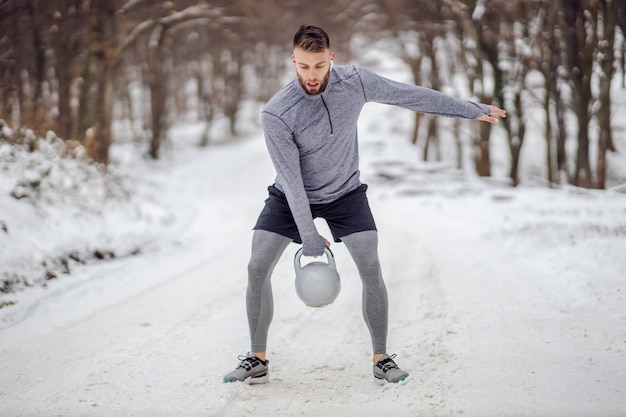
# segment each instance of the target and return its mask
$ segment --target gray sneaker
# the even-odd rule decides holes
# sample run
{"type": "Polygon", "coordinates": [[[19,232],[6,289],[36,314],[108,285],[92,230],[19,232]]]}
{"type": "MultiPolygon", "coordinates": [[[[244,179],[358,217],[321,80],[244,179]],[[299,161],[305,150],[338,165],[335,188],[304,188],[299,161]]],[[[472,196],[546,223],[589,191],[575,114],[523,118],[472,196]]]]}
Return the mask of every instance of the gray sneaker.
{"type": "Polygon", "coordinates": [[[239,381],[244,381],[250,378],[249,384],[259,384],[268,382],[268,368],[269,360],[262,360],[250,353],[245,356],[240,356],[237,358],[241,361],[236,369],[224,376],[224,382],[227,383],[239,381]]]}
{"type": "Polygon", "coordinates": [[[406,379],[409,375],[408,373],[400,369],[393,360],[397,356],[394,354],[390,356],[386,355],[377,362],[373,367],[373,371],[376,383],[383,385],[387,382],[393,383],[397,383],[406,379]]]}

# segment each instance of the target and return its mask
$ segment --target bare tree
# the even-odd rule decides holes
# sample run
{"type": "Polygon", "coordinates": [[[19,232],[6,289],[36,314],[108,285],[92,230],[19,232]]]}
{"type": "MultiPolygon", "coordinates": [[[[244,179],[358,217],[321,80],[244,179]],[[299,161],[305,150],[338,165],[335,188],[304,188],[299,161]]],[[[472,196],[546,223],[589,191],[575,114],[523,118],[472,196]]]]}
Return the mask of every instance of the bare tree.
{"type": "Polygon", "coordinates": [[[49,24],[46,13],[49,7],[46,3],[36,0],[24,0],[19,2],[13,1],[0,4],[0,40],[3,50],[0,54],[6,78],[4,82],[9,93],[8,99],[13,101],[12,109],[19,108],[19,124],[32,128],[41,133],[49,122],[45,117],[45,104],[42,87],[45,80],[46,59],[45,61],[46,41],[42,29],[49,24]]]}
{"type": "Polygon", "coordinates": [[[510,165],[509,176],[514,187],[520,184],[519,171],[520,156],[526,133],[526,114],[525,110],[528,98],[526,80],[529,72],[533,56],[533,48],[531,32],[542,32],[539,24],[537,4],[532,1],[518,0],[514,2],[502,2],[497,5],[500,10],[500,18],[501,22],[497,35],[499,46],[496,50],[490,51],[490,62],[493,67],[496,80],[495,95],[497,99],[507,110],[507,117],[502,124],[507,134],[510,156],[510,165]]]}
{"type": "Polygon", "coordinates": [[[597,44],[597,20],[588,7],[588,0],[572,0],[562,3],[564,13],[567,49],[566,50],[568,77],[571,84],[573,93],[572,98],[573,110],[577,120],[578,134],[577,132],[578,145],[574,178],[574,185],[590,188],[592,184],[591,171],[589,157],[589,125],[591,117],[592,93],[591,88],[594,54],[594,50],[597,44]]]}
{"type": "Polygon", "coordinates": [[[626,3],[615,0],[615,6],[617,10],[616,15],[616,26],[620,29],[621,33],[621,45],[620,52],[619,67],[621,71],[622,76],[621,80],[621,84],[622,88],[626,88],[626,40],[624,39],[626,36],[626,3]]]}
{"type": "Polygon", "coordinates": [[[545,82],[544,86],[543,107],[545,118],[545,128],[544,132],[546,143],[546,156],[547,176],[548,184],[556,183],[554,155],[555,130],[553,119],[553,108],[552,104],[556,99],[558,92],[557,82],[559,45],[557,41],[557,23],[558,7],[554,2],[550,2],[540,9],[537,19],[541,19],[539,25],[544,29],[537,32],[535,36],[537,47],[533,48],[532,52],[535,56],[536,67],[542,74],[545,82]]]}
{"type": "MultiPolygon", "coordinates": [[[[495,92],[502,88],[502,74],[497,65],[497,41],[491,29],[492,25],[486,23],[491,19],[491,15],[486,16],[484,5],[468,0],[444,0],[444,2],[458,22],[457,30],[466,54],[466,60],[470,89],[480,102],[491,104],[494,99],[495,92]],[[493,74],[485,73],[484,63],[490,64],[493,74]],[[495,86],[491,86],[489,80],[495,80],[495,86]]],[[[491,128],[488,124],[480,124],[478,137],[474,139],[476,152],[474,156],[476,172],[481,176],[491,176],[490,138],[491,128]]]]}
{"type": "Polygon", "coordinates": [[[82,17],[81,8],[76,7],[75,1],[61,0],[56,2],[53,14],[53,25],[50,31],[53,66],[56,79],[58,102],[58,118],[53,129],[59,136],[67,140],[75,139],[73,135],[76,121],[72,116],[72,109],[71,105],[72,99],[71,86],[77,74],[78,58],[84,46],[84,40],[85,31],[80,22],[82,17]]]}
{"type": "Polygon", "coordinates": [[[616,0],[600,0],[595,4],[598,8],[599,32],[600,32],[598,46],[598,65],[601,73],[599,77],[599,107],[597,116],[598,120],[600,133],[598,145],[598,151],[595,188],[605,188],[606,184],[607,162],[606,155],[608,151],[616,151],[613,141],[611,122],[611,83],[615,70],[615,46],[617,9],[616,0]]]}

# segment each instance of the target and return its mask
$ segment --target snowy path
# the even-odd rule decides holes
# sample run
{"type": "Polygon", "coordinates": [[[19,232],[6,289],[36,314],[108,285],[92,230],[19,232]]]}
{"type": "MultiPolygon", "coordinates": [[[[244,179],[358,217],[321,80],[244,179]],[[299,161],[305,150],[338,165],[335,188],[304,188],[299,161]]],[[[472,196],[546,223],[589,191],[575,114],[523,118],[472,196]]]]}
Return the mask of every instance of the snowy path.
{"type": "MultiPolygon", "coordinates": [[[[623,227],[597,233],[603,226],[581,226],[578,212],[571,218],[561,212],[570,209],[540,192],[536,197],[516,196],[515,201],[494,203],[503,210],[487,209],[476,204],[447,207],[443,204],[427,216],[438,227],[434,234],[448,236],[448,241],[431,235],[430,253],[438,268],[451,305],[455,306],[456,333],[448,339],[457,366],[448,400],[466,415],[547,416],[626,416],[626,316],[623,272],[625,268],[623,227]],[[586,228],[597,231],[589,233],[586,228]]],[[[600,210],[610,218],[612,213],[624,221],[623,209],[616,205],[612,210],[606,208],[608,202],[596,201],[573,211],[600,210]]]]}
{"type": "MultiPolygon", "coordinates": [[[[625,197],[611,194],[587,196],[541,190],[511,190],[421,173],[388,183],[376,175],[382,165],[373,164],[363,170],[370,187],[370,200],[380,231],[380,253],[390,298],[390,351],[412,375],[405,383],[380,387],[372,383],[369,337],[360,312],[360,281],[343,245],[333,244],[343,288],[335,304],[319,310],[307,308],[297,299],[293,286],[292,257],[297,245],[289,246],[274,274],[275,314],[270,336],[271,381],[268,385],[222,384],[221,377],[249,347],[243,297],[251,227],[274,174],[260,139],[179,154],[172,168],[153,177],[177,218],[163,242],[140,256],[83,267],[62,283],[53,283],[37,298],[0,311],[0,415],[5,416],[295,416],[546,416],[586,416],[617,417],[626,415],[626,286],[624,281],[626,224],[625,197]]],[[[402,151],[387,156],[375,142],[364,147],[365,158],[393,161],[402,151]]]]}

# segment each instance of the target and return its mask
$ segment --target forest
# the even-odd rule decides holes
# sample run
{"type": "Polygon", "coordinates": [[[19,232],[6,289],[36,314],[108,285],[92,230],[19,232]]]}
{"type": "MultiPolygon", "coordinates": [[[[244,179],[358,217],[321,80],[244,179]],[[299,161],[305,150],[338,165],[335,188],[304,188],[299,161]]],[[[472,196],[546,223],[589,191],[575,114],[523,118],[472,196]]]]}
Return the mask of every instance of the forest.
{"type": "MultiPolygon", "coordinates": [[[[108,164],[110,146],[115,142],[114,121],[126,120],[135,140],[144,142],[149,156],[158,159],[170,126],[191,111],[207,126],[200,147],[211,144],[210,125],[220,118],[228,121],[231,136],[237,137],[242,105],[248,100],[263,103],[280,87],[291,70],[288,59],[293,33],[302,23],[323,26],[331,34],[332,49],[354,63],[360,59],[354,40],[374,48],[383,40],[393,44],[417,84],[443,91],[456,91],[458,85],[464,85],[474,100],[506,108],[509,117],[502,121],[510,156],[510,184],[519,185],[519,160],[529,125],[540,123],[545,146],[545,168],[547,184],[571,184],[579,187],[606,189],[609,153],[619,152],[615,126],[616,111],[611,91],[626,89],[625,55],[626,3],[615,0],[341,0],[325,3],[281,0],[0,0],[0,124],[11,128],[1,132],[0,141],[17,144],[26,140],[18,132],[28,128],[40,136],[51,130],[70,147],[83,146],[93,163],[108,164]],[[541,121],[530,115],[529,108],[541,109],[541,121]]],[[[490,150],[493,127],[480,123],[471,134],[473,168],[479,176],[489,177],[493,171],[490,150]]],[[[439,119],[417,114],[410,140],[423,145],[425,161],[442,158],[437,150],[440,125],[439,119]]]]}

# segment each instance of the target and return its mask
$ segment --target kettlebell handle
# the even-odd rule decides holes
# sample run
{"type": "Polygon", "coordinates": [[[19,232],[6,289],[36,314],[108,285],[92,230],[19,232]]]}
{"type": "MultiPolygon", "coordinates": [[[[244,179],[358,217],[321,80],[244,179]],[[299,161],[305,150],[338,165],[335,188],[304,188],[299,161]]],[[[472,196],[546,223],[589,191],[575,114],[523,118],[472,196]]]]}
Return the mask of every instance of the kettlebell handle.
{"type": "MultiPolygon", "coordinates": [[[[302,268],[300,260],[303,255],[303,248],[299,248],[294,257],[294,268],[296,272],[300,271],[302,268]]],[[[328,263],[331,266],[336,269],[335,259],[333,254],[330,248],[326,247],[324,251],[327,257],[328,263]]]]}

